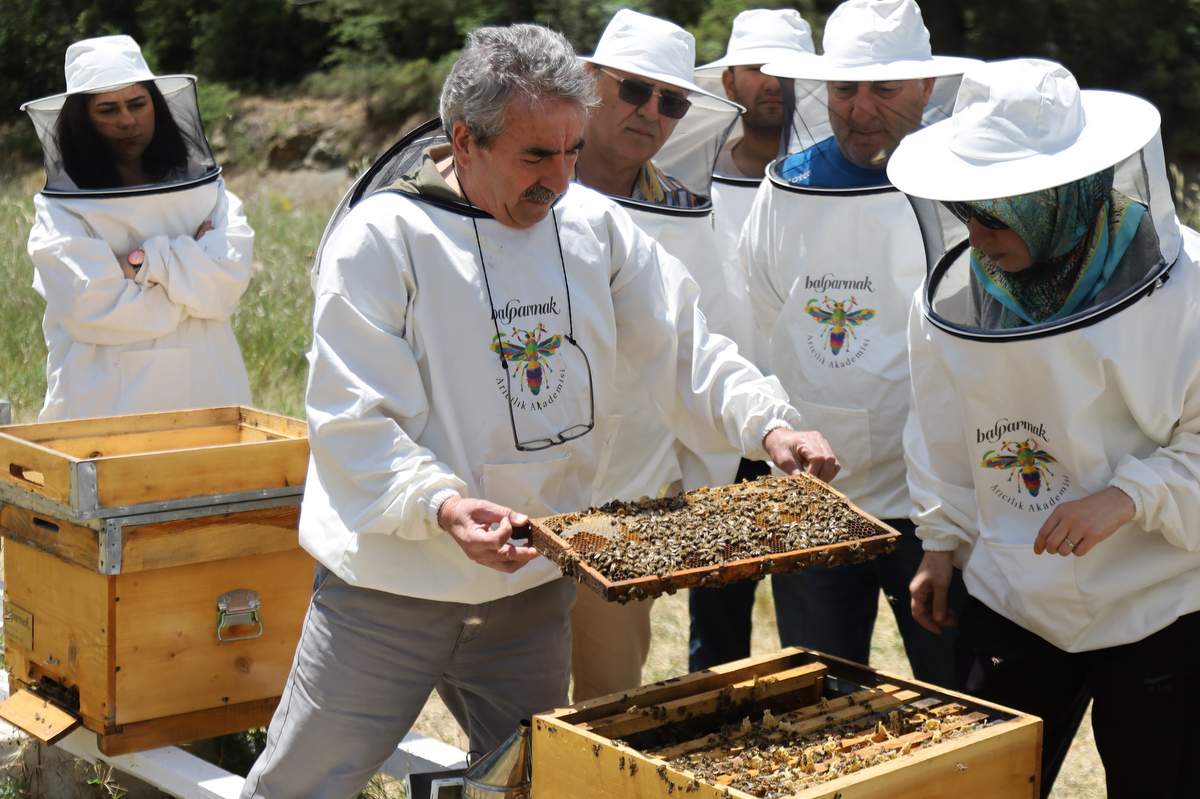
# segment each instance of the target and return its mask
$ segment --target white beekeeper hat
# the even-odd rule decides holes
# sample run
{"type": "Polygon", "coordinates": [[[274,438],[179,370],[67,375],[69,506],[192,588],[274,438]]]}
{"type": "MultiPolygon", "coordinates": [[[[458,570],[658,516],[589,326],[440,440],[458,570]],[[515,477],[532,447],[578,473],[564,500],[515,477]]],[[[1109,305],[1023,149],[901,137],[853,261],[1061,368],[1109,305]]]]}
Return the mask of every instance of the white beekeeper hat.
{"type": "Polygon", "coordinates": [[[806,53],[816,54],[810,26],[795,9],[751,9],[740,12],[734,19],[726,56],[696,68],[697,72],[722,69],[733,66],[760,65],[806,53]]]}
{"type": "Polygon", "coordinates": [[[580,58],[586,62],[623,71],[725,102],[726,100],[703,89],[692,81],[695,67],[695,41],[692,35],[674,23],[627,9],[620,9],[606,26],[593,55],[580,58]]]}
{"type": "Polygon", "coordinates": [[[762,71],[779,77],[823,81],[882,81],[933,78],[960,74],[980,62],[975,59],[932,55],[930,37],[915,0],[846,0],[829,16],[824,30],[822,55],[815,57],[791,57],[767,64],[762,71]]]}
{"type": "Polygon", "coordinates": [[[195,77],[190,75],[171,75],[157,76],[151,72],[136,41],[128,35],[112,35],[81,40],[70,45],[66,52],[65,63],[66,91],[27,102],[21,106],[21,111],[59,111],[68,95],[87,93],[91,94],[114,90],[143,81],[154,81],[165,95],[195,81],[195,77]]]}
{"type": "Polygon", "coordinates": [[[1013,196],[1066,184],[1117,164],[1142,149],[1157,135],[1161,118],[1153,104],[1128,94],[1097,90],[1081,91],[1073,75],[1058,63],[1037,59],[1016,59],[980,65],[963,75],[952,117],[906,136],[890,160],[887,171],[890,181],[905,193],[934,200],[971,201],[1013,196]]]}

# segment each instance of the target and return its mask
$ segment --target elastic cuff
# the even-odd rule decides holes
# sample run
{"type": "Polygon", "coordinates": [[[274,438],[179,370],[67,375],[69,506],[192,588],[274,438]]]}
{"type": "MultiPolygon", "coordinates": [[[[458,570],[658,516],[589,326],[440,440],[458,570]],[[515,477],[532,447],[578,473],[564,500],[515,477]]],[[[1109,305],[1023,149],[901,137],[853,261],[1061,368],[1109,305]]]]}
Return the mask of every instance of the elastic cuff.
{"type": "Polygon", "coordinates": [[[770,421],[764,426],[763,431],[759,440],[761,446],[765,447],[765,439],[770,433],[777,429],[794,429],[789,421],[781,418],[777,418],[770,421]]]}
{"type": "Polygon", "coordinates": [[[434,527],[440,529],[438,522],[440,508],[448,499],[461,497],[460,491],[450,488],[443,488],[435,492],[428,500],[426,504],[429,509],[434,527]]]}
{"type": "Polygon", "coordinates": [[[928,538],[920,540],[924,551],[939,552],[950,552],[956,550],[963,542],[959,539],[952,536],[940,538],[928,538]]]}
{"type": "Polygon", "coordinates": [[[1143,511],[1143,504],[1141,498],[1141,492],[1137,484],[1118,476],[1114,476],[1109,485],[1120,490],[1130,498],[1135,507],[1135,512],[1133,517],[1129,522],[1136,522],[1140,524],[1144,522],[1143,511]]]}

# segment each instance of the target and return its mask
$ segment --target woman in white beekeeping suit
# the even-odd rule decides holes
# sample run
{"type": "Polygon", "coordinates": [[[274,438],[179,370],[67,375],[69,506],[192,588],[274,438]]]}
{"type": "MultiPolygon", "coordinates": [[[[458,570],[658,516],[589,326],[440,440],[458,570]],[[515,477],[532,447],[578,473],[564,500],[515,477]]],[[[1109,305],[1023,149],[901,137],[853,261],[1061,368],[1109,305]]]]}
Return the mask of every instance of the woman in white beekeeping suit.
{"type": "Polygon", "coordinates": [[[1112,92],[1080,91],[1071,73],[1050,61],[1018,60],[982,66],[965,74],[951,119],[909,136],[890,159],[891,182],[910,195],[923,226],[931,270],[916,298],[910,324],[914,414],[905,435],[915,519],[926,554],[911,587],[914,616],[932,631],[954,622],[944,605],[952,567],[962,567],[970,596],[961,614],[959,646],[967,691],[1044,718],[1042,794],[1048,794],[1090,699],[1094,730],[1111,798],[1200,796],[1200,777],[1190,762],[1200,742],[1195,725],[1200,655],[1200,340],[1200,237],[1177,222],[1166,180],[1157,111],[1142,99],[1112,92]]]}
{"type": "Polygon", "coordinates": [[[204,134],[196,99],[195,78],[184,75],[154,76],[132,37],[117,34],[73,43],[66,52],[66,92],[24,104],[43,146],[47,185],[34,199],[36,215],[27,246],[35,267],[34,288],[47,300],[43,326],[47,347],[47,392],[40,420],[145,412],[250,402],[250,391],[241,355],[229,321],[250,279],[253,235],[237,198],[226,190],[204,134]]]}

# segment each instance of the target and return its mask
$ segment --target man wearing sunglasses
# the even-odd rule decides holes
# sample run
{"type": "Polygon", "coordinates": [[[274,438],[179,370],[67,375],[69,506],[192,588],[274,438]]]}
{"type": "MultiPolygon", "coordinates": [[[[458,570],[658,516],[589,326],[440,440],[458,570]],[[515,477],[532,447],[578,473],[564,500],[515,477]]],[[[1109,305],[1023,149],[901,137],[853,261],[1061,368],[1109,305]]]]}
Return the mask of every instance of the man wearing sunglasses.
{"type": "Polygon", "coordinates": [[[684,268],[604,195],[570,182],[595,88],[566,38],[537,25],[482,28],[472,32],[443,85],[440,118],[410,131],[364,174],[332,218],[317,255],[311,368],[306,397],[312,455],[300,520],[299,540],[320,564],[296,655],[262,754],[245,782],[243,797],[354,797],[404,736],[435,689],[466,732],[473,752],[491,751],[530,714],[566,703],[570,663],[569,617],[576,586],[519,534],[528,517],[587,508],[623,415],[648,413],[699,449],[728,449],[831,480],[838,463],[819,433],[798,431],[802,421],[775,379],[763,377],[725,338],[711,334],[696,307],[697,287],[684,268]],[[624,359],[654,397],[652,407],[634,404],[617,386],[618,363],[624,359]]]}
{"type": "MultiPolygon", "coordinates": [[[[887,183],[886,163],[902,139],[930,118],[948,115],[959,75],[977,61],[934,55],[920,12],[914,0],[846,0],[826,20],[822,56],[796,57],[766,64],[763,71],[793,82],[797,110],[793,132],[802,149],[777,163],[762,186],[742,232],[740,247],[759,336],[754,357],[764,371],[777,375],[801,409],[819,420],[847,466],[835,484],[857,504],[903,534],[895,553],[871,562],[774,577],[773,588],[782,644],[805,646],[866,663],[881,593],[890,604],[916,677],[941,685],[955,685],[953,630],[934,635],[916,624],[911,615],[908,585],[923,555],[912,521],[903,440],[910,393],[906,331],[913,294],[924,276],[924,251],[919,225],[907,199],[887,183]]],[[[952,592],[952,606],[966,596],[959,578],[952,592]]]]}
{"type": "MultiPolygon", "coordinates": [[[[699,305],[711,330],[733,338],[732,320],[748,317],[748,299],[740,292],[742,312],[734,313],[718,250],[709,185],[716,153],[742,109],[694,84],[695,42],[691,34],[669,21],[625,9],[614,14],[591,56],[583,58],[601,101],[588,120],[586,144],[577,164],[578,182],[605,193],[628,211],[634,222],[687,268],[700,287],[699,305]],[[680,141],[700,146],[678,147],[680,141]]],[[[623,367],[618,376],[619,389],[631,407],[641,406],[648,410],[626,413],[617,432],[609,467],[596,483],[594,502],[655,496],[667,491],[733,482],[738,462],[736,455],[723,451],[701,457],[679,445],[672,431],[650,410],[652,403],[640,373],[623,367]]],[[[650,644],[650,601],[621,605],[603,602],[585,592],[580,594],[572,614],[574,698],[578,700],[637,687],[650,644]]]]}
{"type": "Polygon", "coordinates": [[[576,167],[577,178],[583,184],[607,194],[672,207],[693,208],[709,201],[654,164],[654,158],[692,107],[691,92],[702,91],[690,81],[694,60],[694,43],[689,64],[683,37],[692,37],[672,23],[625,9],[618,12],[607,26],[594,55],[583,59],[595,77],[600,101],[589,117],[586,134],[587,147],[581,154],[576,167]]]}

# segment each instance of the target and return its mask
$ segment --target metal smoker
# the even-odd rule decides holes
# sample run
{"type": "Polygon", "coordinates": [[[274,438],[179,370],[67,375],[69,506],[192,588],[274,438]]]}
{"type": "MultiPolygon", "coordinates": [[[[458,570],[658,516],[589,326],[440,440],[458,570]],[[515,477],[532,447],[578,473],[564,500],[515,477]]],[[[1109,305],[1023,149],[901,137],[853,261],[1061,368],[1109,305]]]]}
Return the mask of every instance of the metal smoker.
{"type": "Polygon", "coordinates": [[[522,720],[517,730],[497,748],[467,768],[464,780],[464,799],[529,799],[531,780],[531,742],[530,721],[522,720]]]}

